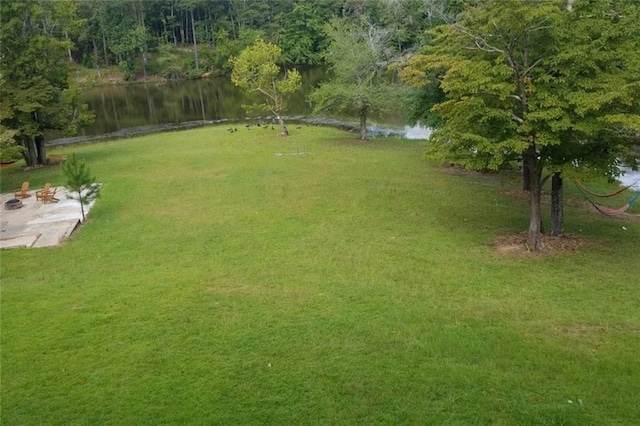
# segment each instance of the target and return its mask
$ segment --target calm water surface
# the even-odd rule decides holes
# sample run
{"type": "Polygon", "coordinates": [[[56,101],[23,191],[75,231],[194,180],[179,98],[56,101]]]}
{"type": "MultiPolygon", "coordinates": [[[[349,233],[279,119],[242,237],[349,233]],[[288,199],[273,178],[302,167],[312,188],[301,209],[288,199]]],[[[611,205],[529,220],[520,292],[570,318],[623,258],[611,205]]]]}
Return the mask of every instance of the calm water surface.
{"type": "MultiPolygon", "coordinates": [[[[245,112],[241,105],[253,103],[251,99],[241,90],[232,84],[229,78],[215,78],[175,83],[146,84],[100,87],[87,90],[84,94],[84,100],[96,116],[94,123],[82,132],[83,136],[103,135],[134,128],[160,126],[164,129],[178,124],[198,121],[241,120],[252,117],[245,112]]],[[[286,114],[293,117],[308,117],[311,113],[312,107],[306,100],[307,95],[328,77],[325,68],[314,67],[300,70],[303,78],[303,88],[291,97],[286,114]]],[[[392,127],[393,133],[413,137],[426,138],[425,128],[404,126],[405,118],[402,111],[385,117],[372,117],[371,130],[387,135],[392,127]]],[[[326,120],[326,124],[335,124],[334,120],[326,120]]],[[[322,123],[323,119],[313,118],[322,123]]]]}

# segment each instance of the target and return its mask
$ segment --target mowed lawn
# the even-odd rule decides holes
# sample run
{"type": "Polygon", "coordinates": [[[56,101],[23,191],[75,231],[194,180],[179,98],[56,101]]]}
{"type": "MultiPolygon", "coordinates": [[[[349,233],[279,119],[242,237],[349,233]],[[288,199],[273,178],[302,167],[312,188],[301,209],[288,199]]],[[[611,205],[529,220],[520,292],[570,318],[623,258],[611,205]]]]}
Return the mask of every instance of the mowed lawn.
{"type": "MultiPolygon", "coordinates": [[[[51,153],[77,153],[105,186],[88,222],[62,246],[48,249],[14,249],[1,251],[1,315],[2,423],[6,425],[311,424],[546,424],[637,424],[640,418],[640,221],[605,218],[586,208],[573,187],[567,184],[566,231],[585,240],[578,252],[539,257],[505,255],[495,251],[494,238],[527,229],[528,203],[512,194],[519,188],[518,175],[451,174],[423,159],[424,142],[380,138],[368,144],[355,143],[353,135],[332,129],[304,126],[285,139],[270,130],[240,127],[234,134],[218,126],[69,148],[51,153]]],[[[32,187],[65,183],[58,168],[50,167],[28,172],[2,171],[3,193],[29,179],[32,187]]]]}

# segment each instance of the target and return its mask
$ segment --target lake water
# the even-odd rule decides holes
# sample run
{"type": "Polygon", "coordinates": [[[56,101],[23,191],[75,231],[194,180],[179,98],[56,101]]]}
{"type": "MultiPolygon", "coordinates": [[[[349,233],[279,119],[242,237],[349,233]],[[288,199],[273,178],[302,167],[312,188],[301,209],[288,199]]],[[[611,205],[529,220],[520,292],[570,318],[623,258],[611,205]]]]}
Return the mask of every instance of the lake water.
{"type": "Polygon", "coordinates": [[[640,191],[640,171],[634,171],[629,168],[625,167],[621,167],[621,171],[624,173],[618,178],[622,185],[627,186],[631,186],[631,189],[638,191],[640,191]]]}
{"type": "MultiPolygon", "coordinates": [[[[227,120],[239,121],[257,117],[245,112],[241,105],[253,103],[246,93],[232,84],[229,78],[215,78],[173,83],[145,84],[99,87],[86,90],[83,95],[83,100],[95,114],[94,124],[82,130],[81,137],[74,140],[112,134],[117,137],[171,129],[213,123],[227,120]]],[[[301,68],[303,86],[300,91],[292,95],[288,103],[287,116],[294,121],[309,121],[321,124],[337,125],[348,128],[356,125],[356,120],[348,117],[337,120],[311,116],[312,106],[305,98],[320,83],[328,78],[326,70],[320,67],[301,68]]],[[[371,117],[370,130],[373,135],[405,136],[411,138],[428,138],[428,131],[421,126],[411,127],[405,125],[404,110],[381,117],[371,117]]]]}

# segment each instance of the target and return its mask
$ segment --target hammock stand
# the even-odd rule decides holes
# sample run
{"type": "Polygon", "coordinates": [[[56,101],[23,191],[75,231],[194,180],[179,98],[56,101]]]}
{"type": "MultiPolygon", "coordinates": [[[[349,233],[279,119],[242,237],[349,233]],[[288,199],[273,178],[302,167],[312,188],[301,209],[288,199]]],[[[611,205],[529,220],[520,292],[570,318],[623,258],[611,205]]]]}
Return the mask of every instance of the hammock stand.
{"type": "Polygon", "coordinates": [[[584,196],[595,209],[603,215],[611,217],[620,215],[626,212],[640,197],[640,192],[635,193],[633,196],[623,207],[616,209],[607,208],[599,205],[592,201],[587,194],[594,195],[600,197],[611,197],[620,193],[624,191],[634,185],[633,184],[615,192],[611,194],[596,194],[588,190],[576,180],[573,179],[574,182],[583,194],[584,196]]]}

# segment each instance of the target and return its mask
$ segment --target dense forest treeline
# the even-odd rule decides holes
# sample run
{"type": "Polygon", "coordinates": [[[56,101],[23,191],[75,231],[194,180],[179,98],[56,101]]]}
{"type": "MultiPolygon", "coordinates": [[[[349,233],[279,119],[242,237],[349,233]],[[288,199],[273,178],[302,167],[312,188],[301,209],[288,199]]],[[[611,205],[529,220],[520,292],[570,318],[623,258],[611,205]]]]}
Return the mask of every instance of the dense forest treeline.
{"type": "Polygon", "coordinates": [[[63,11],[64,19],[57,22],[58,30],[72,43],[68,53],[71,60],[84,66],[98,70],[115,65],[120,66],[126,79],[145,78],[152,73],[168,79],[197,78],[206,75],[228,74],[231,70],[230,57],[236,56],[259,36],[281,48],[286,61],[291,64],[321,64],[329,42],[324,26],[333,17],[365,17],[374,26],[388,32],[387,42],[396,52],[413,51],[420,45],[426,29],[440,23],[442,14],[455,10],[458,6],[458,0],[277,0],[70,0],[57,2],[56,8],[63,11]]]}

